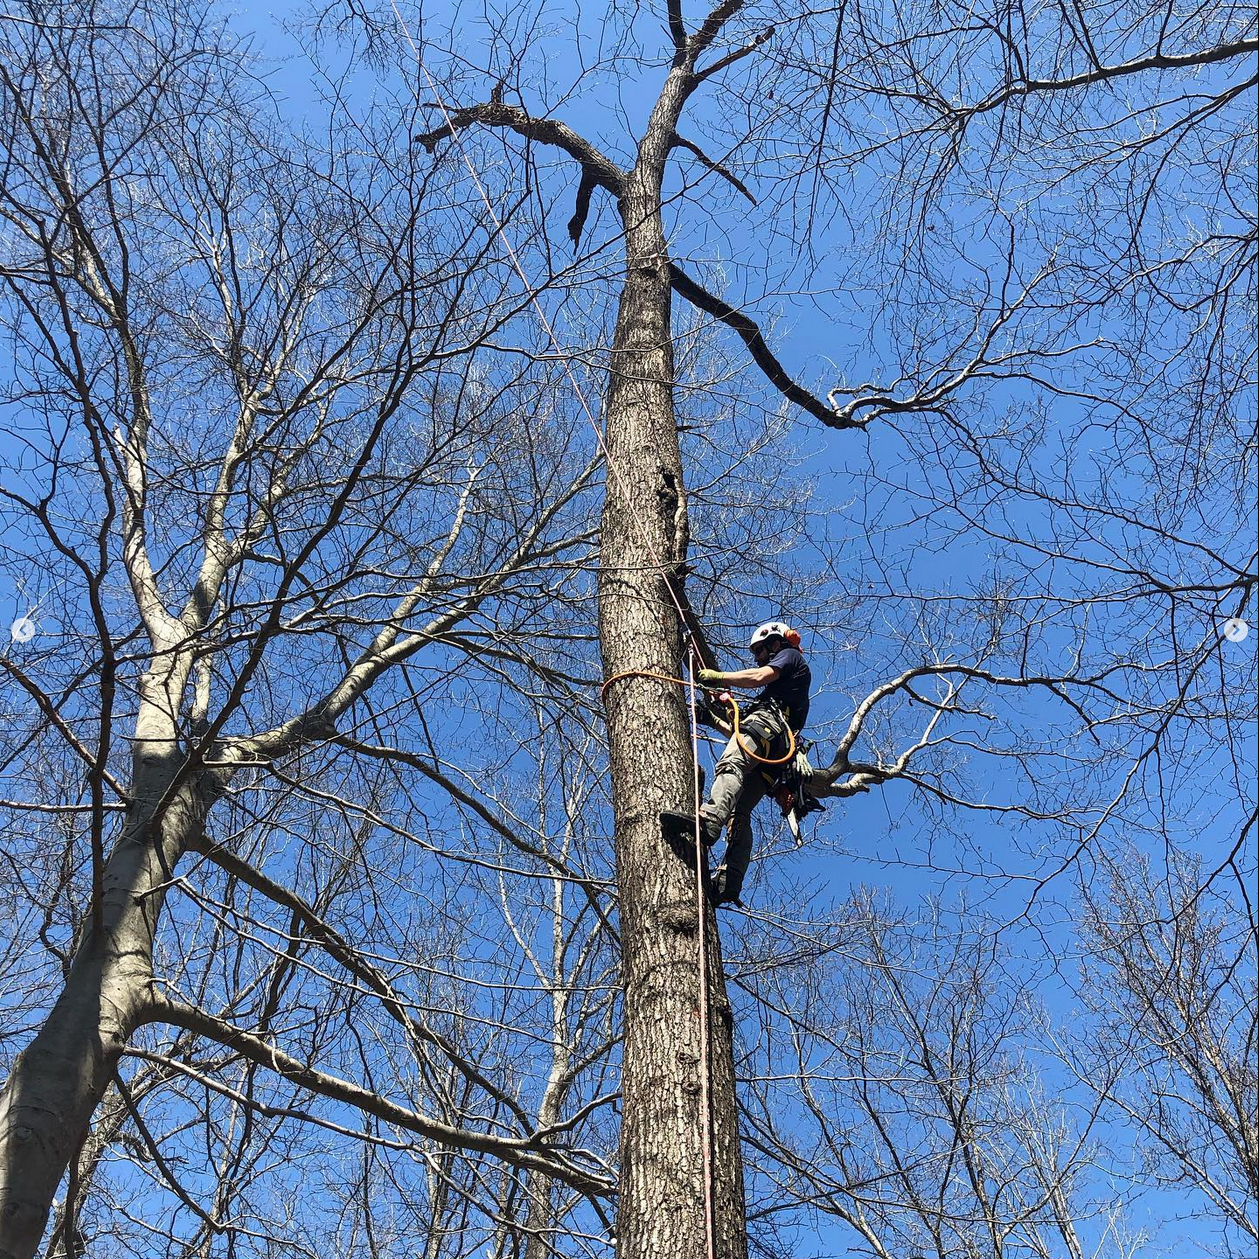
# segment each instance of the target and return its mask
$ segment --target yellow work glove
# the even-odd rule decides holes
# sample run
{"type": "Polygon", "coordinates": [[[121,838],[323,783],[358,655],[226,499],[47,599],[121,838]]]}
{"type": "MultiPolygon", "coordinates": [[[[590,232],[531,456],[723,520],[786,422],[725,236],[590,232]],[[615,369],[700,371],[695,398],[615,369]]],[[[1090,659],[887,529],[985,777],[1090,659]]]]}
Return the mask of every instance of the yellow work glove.
{"type": "Polygon", "coordinates": [[[710,688],[717,688],[723,683],[725,676],[722,672],[709,669],[701,669],[697,676],[697,679],[700,686],[710,688]]]}

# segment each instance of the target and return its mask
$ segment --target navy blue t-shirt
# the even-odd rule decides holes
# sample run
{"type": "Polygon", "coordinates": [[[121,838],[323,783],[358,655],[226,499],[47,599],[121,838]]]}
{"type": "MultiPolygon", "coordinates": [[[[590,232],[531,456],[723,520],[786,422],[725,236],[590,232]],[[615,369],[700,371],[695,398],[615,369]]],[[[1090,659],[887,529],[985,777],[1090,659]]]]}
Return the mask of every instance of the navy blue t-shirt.
{"type": "Polygon", "coordinates": [[[779,671],[779,677],[764,688],[758,697],[778,700],[787,707],[790,727],[796,731],[801,730],[805,724],[809,708],[809,691],[811,680],[811,671],[801,652],[794,647],[786,646],[766,661],[766,665],[779,671]]]}

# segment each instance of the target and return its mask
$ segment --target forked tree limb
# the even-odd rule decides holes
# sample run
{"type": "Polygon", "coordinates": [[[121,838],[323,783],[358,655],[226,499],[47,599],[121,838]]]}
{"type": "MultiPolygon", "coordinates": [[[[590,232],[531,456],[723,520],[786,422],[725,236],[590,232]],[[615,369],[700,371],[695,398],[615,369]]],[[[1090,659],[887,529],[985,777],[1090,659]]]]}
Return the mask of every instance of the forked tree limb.
{"type": "MultiPolygon", "coordinates": [[[[595,146],[559,120],[534,118],[518,106],[493,101],[450,110],[442,126],[412,137],[428,151],[433,153],[442,139],[456,139],[458,132],[476,124],[510,130],[529,140],[558,147],[579,163],[582,172],[575,211],[567,226],[571,240],[578,242],[587,217],[594,187],[606,188],[623,204],[625,173],[595,146]]],[[[844,429],[863,428],[865,422],[838,415],[827,403],[795,381],[770,349],[758,324],[743,312],[717,296],[670,263],[670,283],[673,290],[697,308],[718,319],[738,335],[769,382],[790,401],[829,427],[844,429]]],[[[730,181],[748,199],[756,202],[750,191],[731,173],[707,157],[697,146],[674,133],[671,145],[689,151],[710,168],[730,181]]]]}

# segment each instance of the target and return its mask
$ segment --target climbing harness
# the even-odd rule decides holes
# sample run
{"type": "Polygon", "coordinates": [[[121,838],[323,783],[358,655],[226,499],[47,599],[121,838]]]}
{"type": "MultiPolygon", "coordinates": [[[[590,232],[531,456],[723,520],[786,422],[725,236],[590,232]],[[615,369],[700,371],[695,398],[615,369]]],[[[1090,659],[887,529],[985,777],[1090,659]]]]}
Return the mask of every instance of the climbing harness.
{"type": "Polygon", "coordinates": [[[754,761],[767,766],[782,766],[792,761],[796,753],[796,735],[787,723],[788,749],[783,756],[775,758],[761,756],[744,742],[741,736],[739,704],[727,691],[722,697],[733,709],[733,733],[741,750],[754,761]]]}

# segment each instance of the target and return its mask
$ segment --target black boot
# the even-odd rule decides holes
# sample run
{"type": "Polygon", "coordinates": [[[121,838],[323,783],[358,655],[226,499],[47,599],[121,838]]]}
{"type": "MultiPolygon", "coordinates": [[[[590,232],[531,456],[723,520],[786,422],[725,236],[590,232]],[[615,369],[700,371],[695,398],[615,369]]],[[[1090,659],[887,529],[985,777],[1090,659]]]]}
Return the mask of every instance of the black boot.
{"type": "Polygon", "coordinates": [[[742,907],[740,897],[743,879],[742,873],[731,870],[723,865],[715,871],[711,883],[711,891],[714,905],[731,904],[742,907]]]}
{"type": "MultiPolygon", "coordinates": [[[[662,828],[669,839],[676,843],[688,843],[693,849],[696,826],[695,815],[671,810],[663,810],[660,815],[662,828]]],[[[703,845],[710,849],[720,837],[721,829],[712,827],[701,811],[700,824],[700,834],[703,845]]]]}

